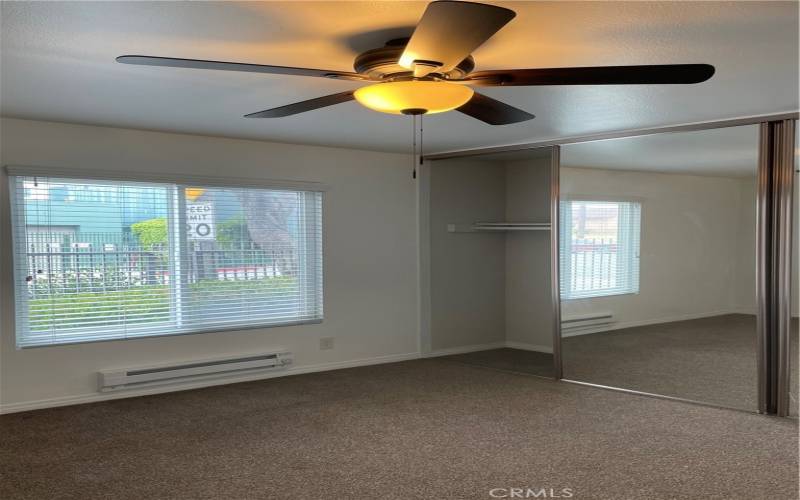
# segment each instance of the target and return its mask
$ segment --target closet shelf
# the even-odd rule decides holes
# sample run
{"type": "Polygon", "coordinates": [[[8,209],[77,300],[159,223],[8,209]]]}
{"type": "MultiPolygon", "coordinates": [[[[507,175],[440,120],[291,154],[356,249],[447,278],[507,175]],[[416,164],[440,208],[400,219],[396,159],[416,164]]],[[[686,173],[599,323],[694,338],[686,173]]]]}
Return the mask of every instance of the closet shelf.
{"type": "Polygon", "coordinates": [[[448,232],[455,233],[480,232],[494,232],[517,231],[548,231],[552,228],[550,223],[518,222],[476,222],[468,225],[452,224],[447,225],[448,232]]]}

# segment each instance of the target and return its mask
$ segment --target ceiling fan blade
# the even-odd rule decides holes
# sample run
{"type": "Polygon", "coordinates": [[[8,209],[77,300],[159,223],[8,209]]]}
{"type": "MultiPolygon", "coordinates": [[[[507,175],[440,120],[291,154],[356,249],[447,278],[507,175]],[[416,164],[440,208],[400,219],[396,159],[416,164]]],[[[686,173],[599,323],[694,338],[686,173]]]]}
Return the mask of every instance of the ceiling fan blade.
{"type": "Polygon", "coordinates": [[[284,117],[310,111],[329,106],[350,101],[354,99],[354,91],[348,91],[320,97],[270,109],[245,115],[246,118],[273,118],[284,117]]]}
{"type": "Polygon", "coordinates": [[[689,84],[698,83],[708,80],[715,72],[714,66],[706,64],[672,64],[664,65],[616,66],[501,70],[474,72],[462,81],[480,86],[531,86],[554,85],[613,85],[636,84],[689,84]]]}
{"type": "Polygon", "coordinates": [[[409,69],[415,69],[415,77],[421,77],[433,71],[446,72],[454,68],[506,24],[516,16],[515,11],[492,5],[446,0],[430,2],[399,60],[400,65],[409,69]],[[414,61],[420,61],[419,68],[415,68],[414,61]]]}
{"type": "Polygon", "coordinates": [[[535,116],[525,111],[476,92],[469,101],[455,110],[492,125],[503,125],[517,123],[529,120],[535,118],[535,116]]]}
{"type": "Polygon", "coordinates": [[[199,69],[249,72],[271,74],[293,75],[364,81],[369,79],[357,73],[327,70],[242,63],[218,61],[174,58],[134,55],[124,55],[116,58],[117,62],[127,64],[199,69]]]}

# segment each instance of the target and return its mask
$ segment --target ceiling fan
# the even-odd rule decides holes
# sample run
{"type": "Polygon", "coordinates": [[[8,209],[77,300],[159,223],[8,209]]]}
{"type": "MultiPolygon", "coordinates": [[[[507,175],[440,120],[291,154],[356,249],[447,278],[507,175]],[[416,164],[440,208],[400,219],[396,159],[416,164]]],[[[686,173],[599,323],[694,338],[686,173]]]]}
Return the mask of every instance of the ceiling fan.
{"type": "Polygon", "coordinates": [[[353,72],[216,61],[133,55],[124,55],[115,59],[120,63],[141,65],[235,71],[318,77],[355,81],[372,84],[358,89],[316,98],[245,115],[249,118],[272,118],[288,116],[354,100],[369,108],[384,113],[417,115],[455,110],[492,125],[505,125],[533,119],[534,115],[474,91],[471,87],[569,85],[673,84],[691,84],[706,81],[714,74],[715,68],[707,64],[683,64],[525,69],[473,71],[475,64],[471,53],[516,16],[514,11],[494,5],[448,0],[430,2],[410,39],[392,39],[383,47],[369,50],[356,57],[353,72]]]}

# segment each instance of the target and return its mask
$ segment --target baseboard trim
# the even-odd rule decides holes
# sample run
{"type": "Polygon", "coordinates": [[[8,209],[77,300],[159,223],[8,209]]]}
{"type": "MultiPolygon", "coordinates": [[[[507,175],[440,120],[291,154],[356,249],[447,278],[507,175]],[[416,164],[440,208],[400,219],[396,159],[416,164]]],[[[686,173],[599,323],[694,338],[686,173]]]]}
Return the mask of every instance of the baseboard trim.
{"type": "Polygon", "coordinates": [[[423,354],[422,357],[427,358],[437,357],[458,354],[495,349],[506,347],[506,341],[499,341],[491,343],[468,345],[442,349],[439,349],[423,354]]]}
{"type": "Polygon", "coordinates": [[[284,370],[267,372],[213,379],[139,389],[135,389],[109,393],[94,393],[0,405],[0,414],[7,414],[40,409],[75,405],[165,393],[174,392],[252,381],[310,373],[412,360],[421,358],[419,352],[408,353],[367,358],[345,361],[302,366],[294,366],[284,370]]]}
{"type": "Polygon", "coordinates": [[[734,309],[730,310],[726,310],[692,314],[675,316],[663,318],[634,321],[620,322],[606,325],[602,325],[595,328],[590,328],[582,329],[578,331],[566,332],[562,330],[562,338],[578,336],[617,330],[621,329],[667,323],[692,320],[731,314],[744,314],[753,315],[755,313],[745,309],[734,309]]]}
{"type": "Polygon", "coordinates": [[[499,341],[494,343],[476,344],[435,350],[425,354],[421,357],[429,358],[474,352],[488,350],[503,348],[509,348],[533,351],[547,353],[553,353],[552,347],[515,341],[499,341]]]}
{"type": "Polygon", "coordinates": [[[553,350],[551,346],[547,346],[527,343],[514,341],[505,341],[505,347],[509,348],[532,351],[552,354],[553,350]]]}

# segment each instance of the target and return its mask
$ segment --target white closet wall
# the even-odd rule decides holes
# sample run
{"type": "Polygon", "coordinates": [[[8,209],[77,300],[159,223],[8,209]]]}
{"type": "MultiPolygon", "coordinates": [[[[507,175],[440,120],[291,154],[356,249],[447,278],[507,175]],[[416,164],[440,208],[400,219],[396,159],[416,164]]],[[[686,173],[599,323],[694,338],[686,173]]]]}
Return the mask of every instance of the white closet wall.
{"type": "MultiPolygon", "coordinates": [[[[552,352],[553,309],[552,304],[550,262],[550,231],[521,231],[505,233],[505,301],[506,315],[505,338],[509,346],[548,352],[552,352]]],[[[509,162],[505,165],[506,188],[506,220],[513,222],[550,222],[550,158],[539,158],[529,160],[509,162]]]]}
{"type": "Polygon", "coordinates": [[[501,342],[505,341],[505,243],[502,235],[478,233],[448,233],[447,224],[470,224],[476,221],[501,220],[505,217],[505,171],[495,163],[462,159],[435,161],[430,175],[431,309],[431,347],[433,351],[501,342]]]}
{"type": "Polygon", "coordinates": [[[550,157],[511,160],[459,158],[432,162],[430,178],[431,348],[433,352],[486,349],[505,346],[552,352],[552,301],[550,289],[550,231],[470,232],[447,232],[448,223],[464,227],[476,222],[550,222],[550,157]]]}

